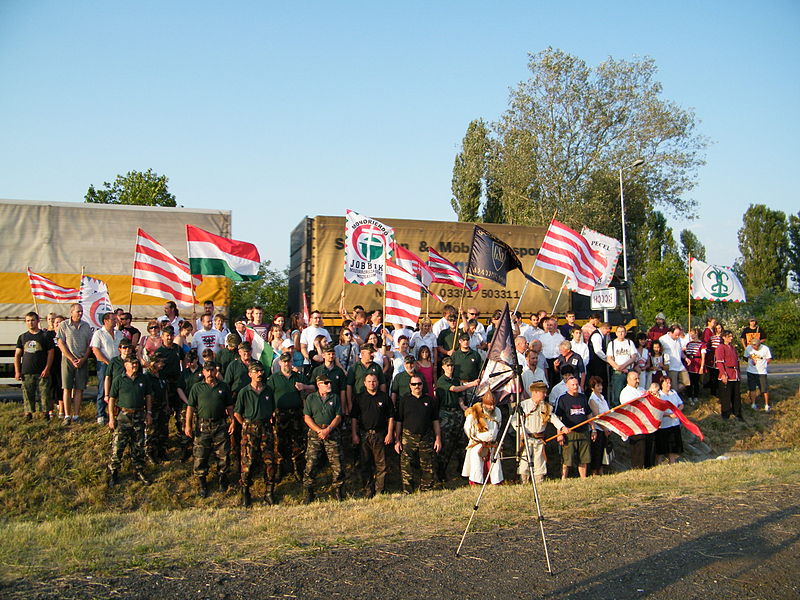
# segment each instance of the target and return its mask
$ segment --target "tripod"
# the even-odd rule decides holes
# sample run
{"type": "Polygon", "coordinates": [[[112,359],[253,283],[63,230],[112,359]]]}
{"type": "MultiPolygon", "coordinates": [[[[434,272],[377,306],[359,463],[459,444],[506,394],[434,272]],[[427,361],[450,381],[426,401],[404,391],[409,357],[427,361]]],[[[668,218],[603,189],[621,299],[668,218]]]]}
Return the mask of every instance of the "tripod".
{"type": "Polygon", "coordinates": [[[459,556],[466,536],[479,507],[483,495],[489,482],[491,470],[499,459],[502,447],[511,425],[512,419],[516,418],[518,423],[517,432],[521,431],[527,459],[530,479],[532,486],[537,512],[537,519],[539,524],[548,573],[552,574],[552,572],[543,524],[544,518],[541,508],[539,495],[534,472],[534,465],[527,431],[525,427],[520,400],[521,378],[521,368],[517,365],[515,368],[518,381],[516,388],[516,401],[512,404],[507,423],[492,455],[490,465],[484,477],[481,489],[473,507],[470,517],[455,554],[459,556]]]}

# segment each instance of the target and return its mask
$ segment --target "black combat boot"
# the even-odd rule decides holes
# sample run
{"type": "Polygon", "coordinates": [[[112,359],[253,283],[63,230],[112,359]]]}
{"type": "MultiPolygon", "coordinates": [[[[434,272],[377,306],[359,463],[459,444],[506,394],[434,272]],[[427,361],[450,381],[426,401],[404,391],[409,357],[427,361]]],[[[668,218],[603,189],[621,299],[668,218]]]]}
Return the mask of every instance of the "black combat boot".
{"type": "Polygon", "coordinates": [[[135,472],[136,477],[145,485],[150,485],[151,482],[142,469],[137,469],[135,472]]]}
{"type": "Polygon", "coordinates": [[[219,487],[220,491],[224,493],[228,490],[229,485],[227,475],[223,473],[219,475],[219,487]]]}
{"type": "Polygon", "coordinates": [[[252,503],[251,495],[249,486],[242,486],[241,491],[241,502],[243,507],[250,507],[252,503]]]}
{"type": "Polygon", "coordinates": [[[271,506],[275,504],[276,502],[274,495],[274,486],[271,484],[267,484],[264,500],[265,504],[271,506]]]}
{"type": "Polygon", "coordinates": [[[306,487],[304,489],[303,504],[309,504],[314,501],[315,495],[313,489],[314,488],[306,487]]]}
{"type": "Polygon", "coordinates": [[[113,488],[115,486],[119,483],[118,475],[118,471],[114,469],[115,470],[111,470],[109,475],[108,482],[108,486],[109,488],[113,488]]]}
{"type": "Polygon", "coordinates": [[[198,493],[199,498],[206,498],[208,495],[208,490],[207,481],[205,476],[198,477],[198,486],[199,484],[198,493]]]}

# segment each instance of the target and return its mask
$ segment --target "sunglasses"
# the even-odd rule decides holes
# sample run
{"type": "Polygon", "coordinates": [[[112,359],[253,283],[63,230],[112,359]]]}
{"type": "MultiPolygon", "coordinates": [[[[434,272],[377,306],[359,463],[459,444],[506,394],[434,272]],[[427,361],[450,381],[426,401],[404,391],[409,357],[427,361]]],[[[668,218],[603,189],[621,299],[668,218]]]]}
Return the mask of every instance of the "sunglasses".
{"type": "Polygon", "coordinates": [[[348,333],[344,333],[343,336],[346,337],[352,337],[352,334],[348,333]]]}
{"type": "Polygon", "coordinates": [[[329,381],[319,381],[318,384],[325,385],[331,385],[331,382],[329,381]]]}
{"type": "Polygon", "coordinates": [[[416,383],[410,383],[410,386],[415,387],[421,386],[424,385],[420,382],[416,383]]]}

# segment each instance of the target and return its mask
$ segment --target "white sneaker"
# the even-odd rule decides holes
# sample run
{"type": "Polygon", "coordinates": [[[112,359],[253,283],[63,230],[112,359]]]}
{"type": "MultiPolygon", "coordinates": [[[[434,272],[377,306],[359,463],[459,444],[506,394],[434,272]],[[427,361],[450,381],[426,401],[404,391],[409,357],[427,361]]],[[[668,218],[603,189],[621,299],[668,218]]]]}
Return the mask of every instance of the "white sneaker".
{"type": "Polygon", "coordinates": [[[756,403],[753,403],[751,406],[752,410],[757,411],[758,409],[758,407],[756,403]]]}
{"type": "Polygon", "coordinates": [[[765,405],[764,411],[766,412],[770,412],[770,405],[765,405]]]}
{"type": "Polygon", "coordinates": [[[97,424],[100,425],[105,425],[106,423],[106,421],[104,417],[98,417],[96,420],[97,424]]]}

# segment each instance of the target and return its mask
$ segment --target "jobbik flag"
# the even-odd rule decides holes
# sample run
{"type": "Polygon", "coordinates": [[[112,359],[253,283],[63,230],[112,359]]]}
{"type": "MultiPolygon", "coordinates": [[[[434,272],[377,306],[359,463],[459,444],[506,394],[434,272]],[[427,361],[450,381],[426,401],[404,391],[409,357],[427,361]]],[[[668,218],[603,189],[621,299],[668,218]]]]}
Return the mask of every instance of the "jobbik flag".
{"type": "Polygon", "coordinates": [[[623,404],[591,420],[622,437],[624,442],[630,436],[653,433],[658,430],[665,415],[676,417],[684,427],[703,441],[703,435],[699,428],[693,423],[677,408],[670,402],[647,392],[642,396],[628,403],[623,404]]]}
{"type": "Polygon", "coordinates": [[[487,391],[491,390],[498,403],[504,402],[519,391],[520,379],[517,373],[517,353],[514,344],[514,336],[510,318],[508,302],[506,303],[488,349],[486,361],[480,382],[475,391],[476,398],[482,397],[487,391]]]}
{"type": "Polygon", "coordinates": [[[346,213],[345,246],[344,278],[346,282],[359,285],[378,284],[384,284],[384,270],[385,260],[393,258],[394,229],[372,218],[363,216],[353,211],[348,209],[346,213]]]}
{"type": "Polygon", "coordinates": [[[81,297],[80,303],[83,309],[83,320],[88,322],[94,328],[98,328],[102,327],[102,316],[106,313],[113,311],[106,283],[96,278],[84,275],[81,279],[80,295],[81,297]]]}
{"type": "Polygon", "coordinates": [[[690,293],[692,298],[696,300],[731,302],[745,302],[746,298],[742,284],[731,268],[723,266],[711,265],[692,257],[690,264],[690,293]]]}
{"type": "Polygon", "coordinates": [[[519,270],[527,280],[545,289],[550,289],[525,271],[519,258],[510,246],[481,227],[475,226],[472,241],[467,272],[472,275],[491,280],[502,286],[506,286],[506,279],[508,271],[519,270]]]}
{"type": "Polygon", "coordinates": [[[260,362],[266,369],[270,369],[274,358],[274,350],[271,344],[266,342],[255,330],[250,327],[246,327],[246,331],[245,338],[251,343],[251,358],[256,361],[260,362]]]}
{"type": "Polygon", "coordinates": [[[190,273],[194,275],[221,276],[226,277],[234,281],[253,281],[262,278],[259,274],[260,256],[255,245],[245,242],[222,237],[188,224],[186,230],[190,273]]]}

